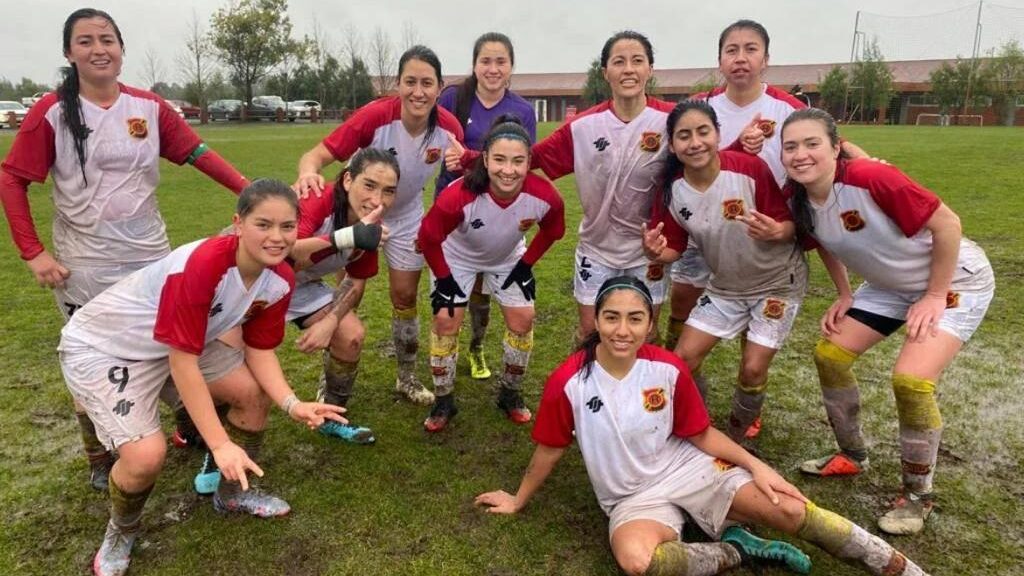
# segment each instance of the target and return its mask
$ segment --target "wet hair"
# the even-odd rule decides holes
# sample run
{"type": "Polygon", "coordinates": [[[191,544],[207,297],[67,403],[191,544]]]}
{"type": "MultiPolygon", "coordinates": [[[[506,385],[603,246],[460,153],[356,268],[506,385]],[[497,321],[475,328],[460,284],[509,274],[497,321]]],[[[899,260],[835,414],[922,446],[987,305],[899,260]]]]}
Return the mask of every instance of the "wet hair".
{"type": "MultiPolygon", "coordinates": [[[[802,184],[797,182],[787,175],[786,186],[791,192],[793,207],[793,215],[797,238],[802,239],[813,233],[814,228],[813,217],[813,212],[809,202],[807,188],[802,184]]],[[[831,147],[842,144],[835,120],[828,112],[817,108],[805,108],[791,113],[787,119],[783,122],[780,134],[783,134],[788,126],[796,121],[809,120],[819,122],[824,128],[831,147]]],[[[850,158],[849,154],[840,148],[839,159],[846,160],[850,158]]],[[[837,172],[844,169],[844,162],[839,162],[837,172]]]]}
{"type": "MultiPolygon", "coordinates": [[[[599,288],[595,302],[595,317],[599,317],[604,305],[612,294],[622,290],[631,290],[637,292],[643,301],[649,316],[653,320],[653,301],[650,291],[644,282],[632,276],[625,275],[609,278],[599,288]]],[[[590,376],[593,364],[596,360],[596,349],[600,342],[599,330],[595,330],[586,337],[580,344],[578,349],[584,353],[581,365],[581,373],[584,380],[590,376]]]]}
{"type": "Polygon", "coordinates": [[[613,35],[607,40],[602,48],[600,62],[602,68],[606,68],[611,55],[611,51],[616,43],[623,40],[633,40],[639,42],[644,48],[649,64],[653,66],[654,62],[654,56],[652,44],[648,38],[642,34],[638,32],[630,30],[623,30],[613,35]]]}
{"type": "MultiPolygon", "coordinates": [[[[81,109],[81,104],[79,98],[79,74],[75,63],[61,68],[62,80],[56,91],[59,102],[64,123],[71,134],[73,143],[83,177],[83,182],[88,185],[85,169],[85,142],[92,130],[85,124],[81,109]]],[[[89,8],[84,8],[72,12],[65,21],[63,29],[63,50],[65,55],[70,53],[74,25],[81,19],[101,18],[107,20],[112,27],[118,42],[123,52],[124,44],[121,33],[116,23],[108,13],[100,10],[89,8]]]]}
{"type": "Polygon", "coordinates": [[[753,20],[747,19],[740,19],[726,27],[720,34],[718,45],[718,56],[720,57],[726,40],[729,34],[734,31],[746,29],[754,31],[761,39],[764,45],[765,55],[769,55],[769,49],[770,39],[766,28],[761,24],[753,20]]]}
{"type": "Polygon", "coordinates": [[[332,224],[334,231],[348,226],[348,213],[350,206],[348,198],[348,192],[344,187],[343,183],[345,174],[350,174],[353,180],[361,174],[372,165],[383,164],[395,171],[396,178],[400,178],[400,167],[396,157],[390,151],[378,148],[361,148],[348,161],[346,166],[336,177],[333,190],[333,217],[332,224]]]}
{"type": "MultiPolygon", "coordinates": [[[[500,139],[515,140],[521,141],[526,148],[528,158],[530,153],[531,139],[522,124],[521,119],[511,114],[502,114],[495,120],[484,141],[482,148],[482,156],[488,154],[489,150],[493,143],[500,139]]],[[[488,172],[482,157],[473,163],[473,168],[465,177],[465,187],[477,194],[482,194],[486,192],[490,184],[490,180],[488,172]]]]}
{"type": "Polygon", "coordinates": [[[270,199],[281,199],[287,202],[294,209],[297,219],[299,214],[299,202],[297,196],[288,185],[281,181],[268,178],[260,178],[250,183],[240,194],[236,206],[236,213],[240,218],[244,218],[254,211],[257,206],[270,199]]]}
{"type": "Polygon", "coordinates": [[[489,32],[478,37],[473,46],[472,60],[474,70],[457,88],[455,103],[455,115],[462,126],[466,128],[478,84],[475,70],[476,62],[485,43],[501,43],[507,51],[511,65],[515,65],[515,55],[512,43],[508,36],[497,32],[489,32]]]}
{"type": "MultiPolygon", "coordinates": [[[[431,66],[434,70],[437,82],[439,87],[443,87],[443,82],[441,64],[439,59],[435,52],[426,46],[420,45],[414,45],[406,50],[400,57],[398,67],[399,82],[405,66],[411,60],[419,60],[431,66]]],[[[438,106],[436,101],[429,115],[427,129],[423,139],[422,147],[426,147],[431,140],[438,122],[438,106]]]]}
{"type": "MultiPolygon", "coordinates": [[[[720,126],[715,110],[706,99],[688,99],[679,102],[667,116],[666,127],[666,133],[671,142],[678,121],[686,112],[697,111],[708,117],[717,132],[721,131],[720,126]]],[[[665,208],[670,207],[672,198],[672,189],[673,183],[677,176],[683,172],[684,165],[674,153],[668,153],[661,174],[662,198],[665,208]]]]}

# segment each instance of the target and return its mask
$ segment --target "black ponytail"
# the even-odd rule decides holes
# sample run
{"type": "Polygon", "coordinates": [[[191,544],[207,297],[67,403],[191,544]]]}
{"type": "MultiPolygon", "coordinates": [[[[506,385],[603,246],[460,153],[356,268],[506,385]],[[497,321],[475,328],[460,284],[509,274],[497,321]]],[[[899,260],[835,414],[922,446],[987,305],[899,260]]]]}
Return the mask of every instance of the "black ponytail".
{"type": "MultiPolygon", "coordinates": [[[[813,234],[814,230],[814,215],[810,203],[806,187],[788,176],[785,185],[791,193],[792,201],[792,208],[797,239],[801,240],[813,234]]],[[[824,127],[831,146],[842,145],[835,119],[827,112],[817,108],[807,108],[792,112],[783,123],[781,133],[793,122],[804,120],[809,120],[821,123],[824,127]]],[[[839,157],[837,164],[837,178],[845,169],[845,161],[850,158],[849,154],[840,148],[839,157]]]]}
{"type": "MultiPolygon", "coordinates": [[[[499,139],[510,139],[522,141],[529,157],[531,142],[530,137],[523,126],[520,118],[512,114],[503,114],[496,118],[484,141],[481,152],[483,156],[487,155],[492,144],[499,139]]],[[[482,157],[475,161],[471,170],[465,177],[465,187],[478,195],[486,192],[490,184],[490,180],[488,172],[482,157]]]]}

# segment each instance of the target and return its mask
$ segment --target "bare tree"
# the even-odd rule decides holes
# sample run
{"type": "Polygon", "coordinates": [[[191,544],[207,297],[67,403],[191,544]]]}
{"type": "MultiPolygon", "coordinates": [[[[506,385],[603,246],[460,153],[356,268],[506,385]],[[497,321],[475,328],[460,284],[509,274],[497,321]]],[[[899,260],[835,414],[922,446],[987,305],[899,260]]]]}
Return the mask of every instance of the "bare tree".
{"type": "Polygon", "coordinates": [[[351,22],[347,22],[342,28],[341,34],[343,39],[342,42],[342,60],[346,60],[351,61],[357,59],[363,59],[363,51],[364,49],[362,37],[358,30],[351,22]]]}
{"type": "Polygon", "coordinates": [[[142,64],[142,77],[147,89],[152,89],[153,86],[165,79],[165,69],[160,59],[151,47],[147,47],[142,64]]]}
{"type": "Polygon", "coordinates": [[[208,99],[207,95],[208,79],[215,69],[213,62],[213,48],[208,38],[206,31],[194,8],[185,38],[185,49],[175,58],[186,87],[187,98],[194,102],[201,110],[205,110],[208,99]]]}
{"type": "Polygon", "coordinates": [[[397,63],[394,55],[392,42],[389,34],[380,26],[376,26],[370,42],[370,55],[369,59],[375,75],[374,83],[377,94],[383,96],[393,87],[396,80],[395,76],[397,63]]]}
{"type": "Polygon", "coordinates": [[[413,23],[407,20],[403,24],[402,30],[400,51],[402,52],[415,45],[422,44],[423,42],[417,28],[415,27],[413,23]]]}

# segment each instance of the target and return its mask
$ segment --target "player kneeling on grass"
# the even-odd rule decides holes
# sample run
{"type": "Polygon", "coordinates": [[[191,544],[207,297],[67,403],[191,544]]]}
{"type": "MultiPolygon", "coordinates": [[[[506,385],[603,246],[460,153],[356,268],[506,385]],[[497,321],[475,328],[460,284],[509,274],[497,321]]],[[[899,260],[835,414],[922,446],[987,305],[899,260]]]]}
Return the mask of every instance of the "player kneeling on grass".
{"type": "Polygon", "coordinates": [[[600,505],[610,517],[609,534],[613,556],[627,575],[714,575],[746,562],[779,564],[799,573],[810,572],[810,559],[790,544],[763,540],[731,523],[748,522],[770,527],[812,542],[835,556],[879,576],[919,575],[925,572],[888,544],[842,517],[814,505],[778,473],[711,426],[704,404],[685,364],[674,354],[644,342],[652,322],[653,303],[647,287],[634,277],[620,276],[605,281],[596,298],[596,332],[587,338],[576,352],[547,379],[532,437],[538,444],[516,495],[498,491],[477,495],[476,502],[499,514],[520,512],[545,480],[575,436],[600,505]],[[679,542],[685,512],[708,534],[721,538],[720,542],[690,544],[679,542]]]}
{"type": "Polygon", "coordinates": [[[920,532],[933,506],[933,478],[943,425],[934,391],[939,377],[982,321],[994,293],[994,274],[982,248],[962,237],[959,219],[935,194],[917,184],[893,166],[861,159],[848,159],[842,151],[834,119],[821,109],[795,111],[783,124],[783,163],[789,176],[787,188],[792,194],[797,233],[810,243],[820,245],[866,281],[852,294],[844,266],[829,267],[840,293],[821,321],[823,337],[813,350],[825,406],[840,452],[803,463],[802,472],[825,476],[856,475],[868,467],[867,449],[859,418],[860,402],[858,384],[851,367],[858,357],[907,323],[907,335],[893,369],[892,384],[898,413],[903,492],[893,509],[879,519],[879,528],[894,535],[920,532]]]}
{"type": "Polygon", "coordinates": [[[212,502],[219,512],[245,512],[262,517],[280,516],[291,510],[284,500],[248,486],[247,473],[264,474],[256,462],[271,404],[276,403],[295,420],[317,428],[327,419],[343,422],[341,407],[299,401],[285,380],[273,349],[281,343],[295,274],[284,261],[296,239],[298,200],[286,184],[271,180],[259,180],[248,186],[240,196],[234,221],[235,234],[191,242],[114,285],[81,308],[63,329],[59,347],[61,365],[70,390],[96,424],[101,440],[121,455],[112,469],[109,484],[111,515],[103,542],[93,562],[95,575],[122,575],[128,568],[132,546],[139,532],[142,510],[165,460],[166,440],[161,431],[156,400],[169,375],[224,476],[212,502]],[[239,326],[246,345],[243,364],[240,352],[224,348],[216,339],[239,326]],[[220,425],[213,402],[230,404],[225,426],[220,425]]]}
{"type": "Polygon", "coordinates": [[[527,423],[533,417],[521,398],[521,388],[533,344],[534,299],[537,291],[532,268],[554,242],[564,236],[564,206],[558,192],[549,181],[530,173],[530,138],[518,119],[512,116],[498,117],[485,140],[481,157],[465,177],[454,182],[441,193],[421,225],[418,241],[434,279],[434,289],[431,295],[434,318],[431,334],[431,363],[436,401],[424,425],[428,432],[442,431],[457,411],[452,395],[458,351],[458,336],[466,304],[477,274],[483,275],[485,285],[499,302],[506,324],[504,343],[503,371],[499,378],[498,406],[517,424],[527,423]],[[538,231],[527,248],[524,235],[536,223],[538,231]]]}

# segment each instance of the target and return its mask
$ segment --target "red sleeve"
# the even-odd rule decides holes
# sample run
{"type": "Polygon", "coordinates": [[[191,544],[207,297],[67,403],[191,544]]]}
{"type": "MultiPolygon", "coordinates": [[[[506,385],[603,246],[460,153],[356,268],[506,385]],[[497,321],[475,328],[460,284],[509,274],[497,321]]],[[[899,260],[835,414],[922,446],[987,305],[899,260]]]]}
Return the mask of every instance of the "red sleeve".
{"type": "Polygon", "coordinates": [[[333,215],[334,197],[334,183],[325,186],[323,193],[319,197],[315,194],[309,194],[304,198],[300,199],[300,215],[297,236],[299,240],[313,237],[327,218],[333,215]]]}
{"type": "Polygon", "coordinates": [[[392,121],[392,113],[396,111],[399,116],[401,104],[397,97],[388,97],[370,103],[357,110],[349,119],[345,121],[322,141],[324,145],[338,161],[348,160],[359,148],[368,147],[372,142],[375,132],[379,127],[392,121]]]}
{"type": "Polygon", "coordinates": [[[747,154],[740,156],[730,153],[722,154],[724,170],[735,161],[742,171],[754,180],[755,190],[755,206],[757,211],[780,222],[792,221],[792,215],[785,198],[774,177],[769,167],[760,157],[747,154]]]}
{"type": "Polygon", "coordinates": [[[435,277],[440,278],[450,276],[451,272],[443,253],[442,244],[447,237],[464,219],[463,207],[472,202],[476,199],[476,195],[462,187],[464,180],[460,179],[452,183],[442,191],[422,221],[418,235],[417,240],[424,257],[435,277]]]}
{"type": "Polygon", "coordinates": [[[660,223],[664,224],[662,232],[668,242],[667,247],[680,253],[685,251],[688,240],[688,233],[678,222],[670,210],[664,203],[664,189],[659,185],[656,190],[655,198],[651,208],[652,212],[649,227],[655,227],[660,223]]]}
{"type": "Polygon", "coordinates": [[[532,174],[527,174],[527,183],[530,187],[530,194],[538,197],[547,203],[549,207],[543,218],[538,222],[538,232],[531,241],[522,259],[526,264],[533,265],[540,259],[555,242],[563,237],[565,232],[564,203],[558,192],[550,182],[532,174]]]}
{"type": "Polygon", "coordinates": [[[194,163],[195,168],[237,195],[250,183],[237,169],[212,149],[207,149],[194,163]]]}
{"type": "Polygon", "coordinates": [[[685,438],[700,434],[710,426],[710,419],[703,400],[698,390],[687,365],[673,353],[663,350],[666,360],[679,369],[675,384],[675,389],[673,395],[673,428],[672,433],[678,437],[685,438]]]}
{"type": "Polygon", "coordinates": [[[575,427],[572,406],[565,392],[566,385],[581,368],[582,352],[576,352],[550,375],[545,384],[536,419],[531,436],[535,443],[547,446],[562,448],[571,444],[574,438],[573,433],[575,427]]]}
{"type": "Polygon", "coordinates": [[[912,237],[920,231],[942,203],[936,195],[915,182],[897,168],[869,159],[855,159],[846,162],[846,175],[842,178],[855,186],[866,188],[874,201],[897,225],[907,237],[912,237]]]}
{"type": "Polygon", "coordinates": [[[56,159],[54,128],[46,118],[46,112],[54,106],[59,106],[56,96],[52,93],[47,95],[29,110],[2,165],[3,170],[14,176],[37,183],[43,183],[56,159]]]}
{"type": "MultiPolygon", "coordinates": [[[[189,156],[202,142],[198,135],[191,128],[184,119],[179,116],[163,98],[156,97],[159,107],[160,156],[176,164],[181,165],[187,160],[189,156]]],[[[225,183],[213,178],[236,193],[240,192],[241,188],[236,191],[225,183]]]]}
{"type": "Polygon", "coordinates": [[[289,265],[282,263],[269,269],[283,278],[289,283],[289,290],[287,294],[271,306],[257,310],[242,324],[243,339],[248,347],[266,350],[273,349],[280,345],[284,338],[286,326],[286,315],[294,288],[294,273],[289,265]]]}
{"type": "Polygon", "coordinates": [[[29,180],[19,177],[4,170],[0,170],[0,196],[13,240],[23,260],[31,260],[43,252],[45,248],[38,237],[28,200],[28,190],[29,180]]]}
{"type": "Polygon", "coordinates": [[[199,356],[203,352],[209,314],[217,286],[229,268],[234,265],[234,250],[230,248],[237,245],[237,236],[222,236],[209,239],[195,249],[188,259],[182,271],[168,276],[162,289],[154,332],[154,339],[173,348],[199,356]]]}
{"type": "Polygon", "coordinates": [[[574,172],[574,147],[570,121],[558,128],[546,138],[532,147],[531,152],[531,169],[540,168],[547,177],[553,180],[574,172]]]}
{"type": "Polygon", "coordinates": [[[378,252],[374,250],[370,251],[361,252],[348,262],[345,267],[346,273],[353,278],[358,279],[368,279],[378,275],[378,252]]]}
{"type": "Polygon", "coordinates": [[[741,140],[738,136],[737,139],[724,148],[721,148],[720,151],[726,151],[747,153],[742,145],[741,140]]]}

